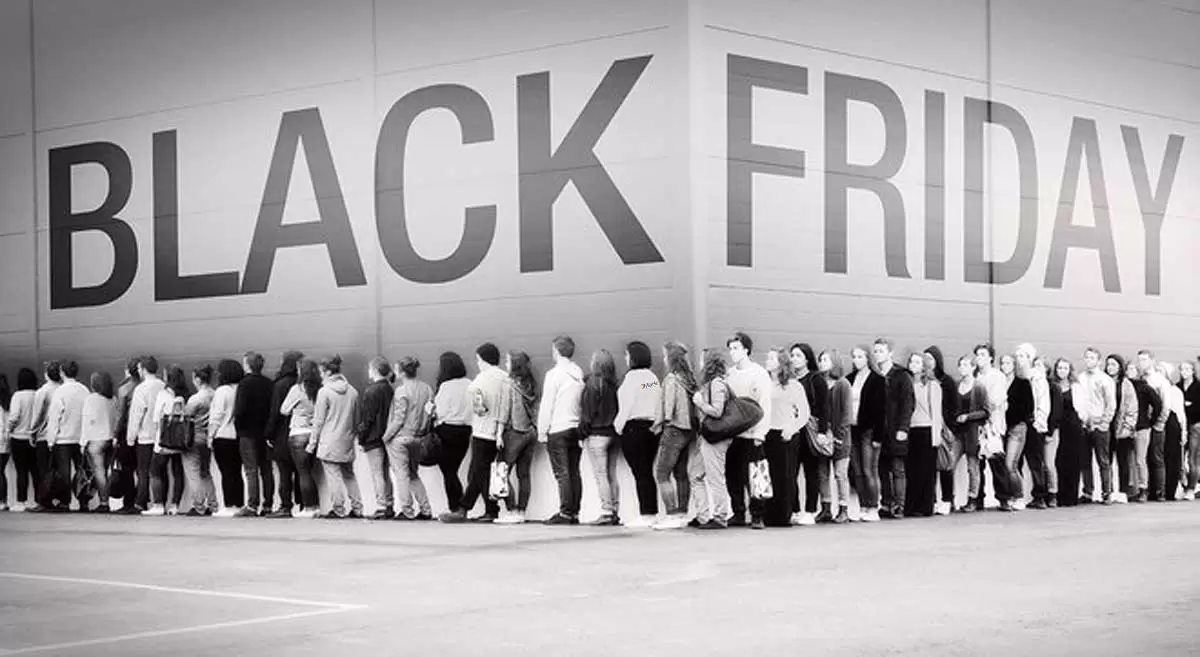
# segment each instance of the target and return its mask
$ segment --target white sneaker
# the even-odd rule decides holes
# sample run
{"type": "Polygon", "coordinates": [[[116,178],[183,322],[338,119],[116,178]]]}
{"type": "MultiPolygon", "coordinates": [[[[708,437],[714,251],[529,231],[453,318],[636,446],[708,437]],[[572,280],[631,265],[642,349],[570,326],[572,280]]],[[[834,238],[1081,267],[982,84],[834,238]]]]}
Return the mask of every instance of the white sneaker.
{"type": "Polygon", "coordinates": [[[872,523],[879,522],[880,520],[878,508],[871,508],[863,511],[860,515],[859,520],[866,523],[872,523]]]}
{"type": "Polygon", "coordinates": [[[1015,500],[1011,503],[1011,507],[1016,511],[1026,510],[1026,504],[1025,500],[1021,499],[1022,500],[1015,500]]]}
{"type": "Polygon", "coordinates": [[[687,522],[686,517],[682,515],[668,515],[657,521],[651,525],[652,529],[657,530],[670,530],[681,529],[686,526],[687,522]]]}
{"type": "Polygon", "coordinates": [[[165,511],[163,505],[152,505],[142,514],[145,516],[161,516],[165,515],[165,511]]]}
{"type": "Polygon", "coordinates": [[[221,510],[214,514],[214,517],[223,518],[231,518],[242,509],[239,507],[226,507],[221,509],[221,510]]]}
{"type": "Polygon", "coordinates": [[[15,512],[24,512],[26,507],[24,503],[17,502],[10,506],[10,511],[15,512]]]}
{"type": "Polygon", "coordinates": [[[166,516],[174,516],[178,515],[178,508],[174,505],[169,505],[166,510],[166,516]]]}
{"type": "Polygon", "coordinates": [[[6,512],[10,510],[9,504],[5,503],[0,503],[0,512],[6,512]]]}
{"type": "Polygon", "coordinates": [[[631,518],[629,522],[624,525],[628,528],[634,528],[645,529],[652,528],[658,520],[657,516],[653,515],[642,515],[631,518]]]}
{"type": "Polygon", "coordinates": [[[951,512],[951,508],[949,503],[944,502],[940,502],[935,504],[934,513],[935,515],[944,516],[948,516],[951,512]]]}
{"type": "Polygon", "coordinates": [[[1128,504],[1128,498],[1126,494],[1121,492],[1115,492],[1111,494],[1110,500],[1115,504],[1128,504]]]}
{"type": "Polygon", "coordinates": [[[816,524],[815,519],[815,515],[810,513],[799,513],[799,519],[794,523],[802,526],[811,526],[816,524]]]}
{"type": "Polygon", "coordinates": [[[311,519],[315,516],[316,510],[311,508],[307,508],[302,510],[293,512],[293,518],[302,519],[311,519]]]}
{"type": "Polygon", "coordinates": [[[518,511],[504,511],[494,522],[495,524],[510,525],[524,524],[526,520],[524,512],[518,511]]]}

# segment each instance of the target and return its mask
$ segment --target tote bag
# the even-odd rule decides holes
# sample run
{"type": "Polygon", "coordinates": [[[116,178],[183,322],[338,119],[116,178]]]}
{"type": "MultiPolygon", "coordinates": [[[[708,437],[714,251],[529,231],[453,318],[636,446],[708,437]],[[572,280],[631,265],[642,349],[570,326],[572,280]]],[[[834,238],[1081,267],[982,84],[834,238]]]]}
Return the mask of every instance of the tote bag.
{"type": "MultiPolygon", "coordinates": [[[[706,441],[710,443],[717,443],[736,437],[753,427],[761,421],[764,414],[760,405],[752,399],[736,396],[728,384],[724,383],[727,393],[727,397],[723,412],[720,417],[705,417],[701,425],[701,432],[706,441]]],[[[709,386],[709,393],[711,402],[711,386],[709,386]]]]}
{"type": "Polygon", "coordinates": [[[498,453],[496,460],[493,461],[490,468],[489,491],[489,496],[493,499],[499,499],[506,498],[509,494],[509,466],[498,453]]]}
{"type": "Polygon", "coordinates": [[[749,474],[751,497],[756,500],[767,500],[773,498],[773,488],[769,470],[769,466],[768,462],[765,458],[761,458],[753,461],[749,464],[749,474]]]}
{"type": "Polygon", "coordinates": [[[159,438],[159,446],[164,449],[179,451],[187,451],[193,446],[195,437],[195,427],[194,420],[185,413],[185,400],[181,397],[176,397],[172,405],[171,412],[163,415],[159,438]]]}

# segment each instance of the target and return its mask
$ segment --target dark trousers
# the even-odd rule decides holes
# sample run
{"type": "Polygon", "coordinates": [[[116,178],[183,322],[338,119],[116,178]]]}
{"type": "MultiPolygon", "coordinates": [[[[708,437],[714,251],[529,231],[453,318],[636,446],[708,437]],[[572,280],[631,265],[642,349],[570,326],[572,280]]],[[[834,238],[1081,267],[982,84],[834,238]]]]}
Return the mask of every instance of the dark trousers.
{"type": "Polygon", "coordinates": [[[873,430],[853,426],[852,431],[852,464],[857,482],[856,487],[861,506],[865,509],[878,508],[880,491],[879,463],[881,448],[881,444],[874,439],[873,430]]]}
{"type": "Polygon", "coordinates": [[[123,508],[130,509],[136,507],[136,484],[137,458],[136,447],[128,445],[123,439],[117,442],[115,453],[115,460],[120,466],[122,474],[121,481],[122,504],[123,508]]]}
{"type": "Polygon", "coordinates": [[[797,494],[797,464],[793,458],[795,451],[789,441],[785,441],[780,430],[772,430],[767,434],[763,450],[768,463],[773,490],[773,498],[765,500],[763,512],[765,523],[774,526],[789,526],[792,512],[792,503],[797,494]]]}
{"type": "Polygon", "coordinates": [[[134,447],[136,463],[136,488],[135,505],[140,509],[144,510],[149,509],[151,488],[151,471],[154,458],[154,444],[139,444],[134,447]]]}
{"type": "Polygon", "coordinates": [[[905,464],[906,480],[906,495],[904,503],[905,515],[932,517],[936,500],[937,462],[937,452],[932,443],[932,427],[912,427],[909,433],[909,445],[905,464]]]}
{"type": "Polygon", "coordinates": [[[527,508],[531,493],[531,469],[535,445],[537,441],[536,429],[526,432],[506,431],[504,435],[504,459],[510,468],[510,474],[515,472],[518,485],[514,487],[510,485],[506,503],[508,510],[524,512],[527,508]]]}
{"type": "Polygon", "coordinates": [[[463,487],[459,477],[459,470],[470,445],[472,431],[471,426],[442,424],[436,427],[435,432],[439,439],[441,448],[438,466],[442,474],[444,487],[449,509],[458,509],[463,496],[463,487]]]}
{"type": "MultiPolygon", "coordinates": [[[[31,441],[12,439],[11,444],[12,458],[16,472],[16,501],[23,504],[28,501],[29,489],[32,475],[36,472],[36,451],[31,441]]],[[[35,500],[37,495],[35,487],[35,500]]]]}
{"type": "Polygon", "coordinates": [[[980,468],[980,480],[978,494],[975,500],[978,509],[985,509],[986,487],[986,481],[989,468],[988,467],[988,463],[985,461],[980,468]]]}
{"type": "Polygon", "coordinates": [[[166,506],[168,502],[178,507],[182,500],[184,484],[182,454],[178,453],[154,453],[151,461],[150,474],[152,500],[154,504],[166,506]]]}
{"type": "Polygon", "coordinates": [[[1029,467],[1032,485],[1031,495],[1033,500],[1043,500],[1048,499],[1048,483],[1046,474],[1045,451],[1045,438],[1030,427],[1027,431],[1023,452],[1023,456],[1029,467]]]}
{"type": "Polygon", "coordinates": [[[1165,431],[1152,430],[1147,459],[1149,468],[1149,490],[1148,499],[1153,500],[1165,499],[1166,492],[1165,431]]]}
{"type": "Polygon", "coordinates": [[[317,509],[319,505],[318,494],[312,472],[312,457],[306,450],[308,435],[300,435],[287,438],[283,445],[277,444],[275,452],[276,462],[279,468],[279,490],[282,510],[290,510],[294,502],[305,509],[317,509]]]}
{"type": "Polygon", "coordinates": [[[488,495],[491,465],[496,458],[497,452],[496,441],[472,436],[471,443],[471,458],[468,468],[468,481],[458,508],[464,512],[470,512],[474,507],[479,497],[483,496],[485,505],[485,512],[488,516],[495,517],[499,515],[499,504],[488,495]]]}
{"type": "Polygon", "coordinates": [[[1172,415],[1166,426],[1165,434],[1163,463],[1165,467],[1165,483],[1163,499],[1175,501],[1179,484],[1182,465],[1182,456],[1183,440],[1182,427],[1176,416],[1172,415]]]}
{"type": "MultiPolygon", "coordinates": [[[[70,444],[57,444],[50,450],[51,462],[47,472],[53,472],[52,476],[45,477],[46,483],[55,482],[52,488],[48,486],[45,497],[44,506],[56,506],[63,509],[69,508],[73,489],[73,467],[80,468],[80,446],[76,443],[70,444]]],[[[80,508],[86,507],[91,498],[80,499],[80,508]]]]}
{"type": "Polygon", "coordinates": [[[238,444],[247,490],[247,502],[248,508],[255,510],[260,508],[271,509],[274,503],[275,493],[274,471],[268,455],[267,444],[265,438],[257,437],[238,437],[238,444]]]}
{"type": "Polygon", "coordinates": [[[7,469],[10,458],[10,453],[0,454],[0,504],[7,504],[8,500],[8,486],[7,469]]]}
{"type": "Polygon", "coordinates": [[[1085,446],[1082,436],[1076,431],[1070,431],[1059,429],[1059,443],[1055,466],[1058,472],[1059,488],[1057,495],[1058,504],[1065,507],[1076,506],[1080,497],[1079,492],[1080,483],[1085,465],[1090,469],[1091,465],[1090,452],[1085,446]]]}
{"type": "Polygon", "coordinates": [[[551,465],[558,487],[561,515],[576,519],[580,510],[582,487],[580,471],[580,463],[582,451],[578,429],[570,429],[566,431],[549,434],[547,446],[551,465]]]}
{"type": "Polygon", "coordinates": [[[655,516],[658,512],[658,493],[654,471],[654,462],[658,451],[659,437],[650,430],[652,422],[648,420],[631,420],[626,423],[621,439],[622,451],[634,477],[641,516],[655,516]]]}
{"type": "Polygon", "coordinates": [[[268,450],[278,470],[278,479],[277,483],[281,509],[290,509],[295,505],[306,506],[303,501],[302,491],[303,487],[291,453],[289,437],[277,435],[275,439],[268,443],[268,450]]]}
{"type": "Polygon", "coordinates": [[[1133,482],[1133,470],[1135,444],[1132,437],[1125,439],[1118,439],[1114,437],[1110,443],[1112,450],[1116,457],[1118,477],[1117,489],[1127,494],[1127,496],[1132,496],[1137,494],[1136,486],[1133,482]]]}
{"type": "Polygon", "coordinates": [[[1083,435],[1084,441],[1079,461],[1080,475],[1083,486],[1083,495],[1090,498],[1094,491],[1093,454],[1099,466],[1101,481],[1101,492],[1105,498],[1109,497],[1114,490],[1112,478],[1110,443],[1110,433],[1102,430],[1085,430],[1083,435]]]}
{"type": "Polygon", "coordinates": [[[212,443],[213,454],[221,476],[221,482],[223,503],[224,507],[242,507],[245,503],[239,443],[236,439],[213,438],[212,443]]]}
{"type": "MultiPolygon", "coordinates": [[[[726,486],[730,496],[733,518],[744,520],[747,509],[747,498],[749,491],[749,462],[764,458],[762,446],[756,447],[753,440],[742,438],[734,438],[728,450],[726,457],[726,486]]],[[[762,519],[764,514],[764,500],[751,498],[748,505],[752,519],[762,519]]]]}
{"type": "MultiPolygon", "coordinates": [[[[822,476],[821,472],[822,468],[828,469],[829,459],[812,451],[807,428],[801,430],[793,439],[797,469],[803,471],[805,481],[803,510],[808,513],[816,513],[818,506],[823,482],[827,481],[827,476],[822,476]]],[[[799,489],[797,485],[797,492],[793,499],[793,512],[800,512],[799,489]]]]}
{"type": "Polygon", "coordinates": [[[48,498],[52,467],[52,452],[50,446],[45,441],[37,441],[35,445],[35,469],[34,473],[35,485],[35,499],[40,506],[51,506],[48,498]]]}

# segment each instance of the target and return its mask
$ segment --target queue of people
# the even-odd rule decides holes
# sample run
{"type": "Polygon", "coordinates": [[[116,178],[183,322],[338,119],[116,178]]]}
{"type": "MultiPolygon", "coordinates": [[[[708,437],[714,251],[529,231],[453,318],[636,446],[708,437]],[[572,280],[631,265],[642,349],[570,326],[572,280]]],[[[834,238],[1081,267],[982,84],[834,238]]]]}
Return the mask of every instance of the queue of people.
{"type": "Polygon", "coordinates": [[[663,378],[653,373],[653,350],[640,340],[626,344],[622,378],[615,355],[601,348],[581,368],[573,339],[560,335],[551,345],[554,363],[539,385],[528,354],[485,343],[475,349],[472,379],[461,355],[448,351],[439,358],[436,388],[421,380],[418,359],[371,359],[361,393],[346,378],[338,355],[316,360],[286,352],[273,379],[264,375],[264,358],[258,352],[185,371],[149,356],[131,358],[120,384],[104,371],[83,379],[75,361],[48,363],[39,378],[30,368],[18,371],[14,393],[0,374],[0,510],[76,511],[137,515],[362,518],[363,503],[354,463],[362,451],[376,500],[373,520],[435,520],[419,467],[440,469],[449,509],[435,518],[444,522],[526,523],[534,449],[544,444],[557,485],[559,508],[545,524],[580,524],[583,453],[586,449],[602,511],[590,525],[638,524],[661,529],[837,524],[983,511],[988,475],[1001,512],[1066,506],[1194,499],[1200,478],[1200,393],[1195,362],[1171,365],[1142,350],[1130,361],[1087,348],[1080,363],[1044,358],[1028,343],[999,358],[987,343],[949,363],[935,345],[898,360],[891,342],[883,338],[843,354],[802,343],[765,349],[760,362],[751,337],[739,331],[720,349],[704,349],[694,370],[688,346],[672,340],[662,346],[663,378]],[[624,458],[635,480],[638,513],[622,513],[617,463],[624,458]],[[966,502],[956,504],[955,472],[966,461],[966,502]],[[16,475],[16,500],[9,504],[7,474],[10,455],[16,475]],[[860,512],[850,515],[851,489],[857,493],[860,512]],[[214,463],[222,483],[219,497],[211,474],[214,463]],[[469,453],[466,480],[458,471],[469,453]],[[483,514],[469,516],[481,499],[483,514]],[[320,487],[330,502],[322,510],[320,487]]]}

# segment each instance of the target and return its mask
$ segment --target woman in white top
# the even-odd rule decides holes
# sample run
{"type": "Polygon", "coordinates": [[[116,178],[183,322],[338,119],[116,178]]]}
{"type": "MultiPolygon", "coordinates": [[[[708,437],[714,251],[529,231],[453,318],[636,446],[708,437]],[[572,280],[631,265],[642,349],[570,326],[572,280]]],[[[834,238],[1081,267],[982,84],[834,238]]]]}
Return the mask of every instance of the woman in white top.
{"type": "Polygon", "coordinates": [[[627,343],[625,357],[628,369],[617,392],[618,402],[618,412],[613,425],[620,438],[621,448],[635,480],[640,513],[643,526],[651,526],[656,522],[658,513],[658,492],[655,479],[654,464],[659,445],[659,438],[652,430],[661,402],[661,387],[658,379],[651,369],[652,355],[650,347],[640,340],[627,343]]]}
{"type": "Polygon", "coordinates": [[[438,466],[442,473],[447,502],[450,509],[458,509],[463,493],[463,487],[459,474],[460,468],[469,447],[472,431],[472,407],[466,391],[470,383],[463,359],[456,352],[446,352],[440,355],[436,391],[432,409],[435,419],[435,430],[440,446],[438,466]]]}
{"type": "Polygon", "coordinates": [[[94,372],[90,378],[90,387],[92,391],[85,400],[82,411],[82,437],[84,457],[88,459],[99,502],[94,513],[106,513],[110,512],[109,499],[109,480],[108,473],[112,463],[114,441],[119,409],[115,395],[115,387],[111,376],[106,372],[94,372]]]}
{"type": "Polygon", "coordinates": [[[217,369],[218,385],[213,397],[209,418],[208,430],[212,451],[220,473],[223,502],[223,508],[217,515],[221,517],[230,517],[239,512],[244,504],[244,486],[238,441],[233,419],[233,411],[237,388],[244,375],[242,364],[234,360],[226,359],[219,362],[217,369]]]}
{"type": "Polygon", "coordinates": [[[212,383],[214,371],[212,366],[206,364],[192,370],[192,383],[197,391],[187,399],[185,412],[194,421],[195,435],[194,446],[183,454],[184,475],[191,499],[191,507],[185,514],[190,517],[210,516],[219,511],[214,483],[211,473],[211,442],[209,438],[209,424],[211,408],[215,393],[212,383]]]}
{"type": "Polygon", "coordinates": [[[770,349],[766,354],[765,367],[772,380],[771,415],[769,429],[764,444],[764,449],[769,467],[774,496],[764,503],[764,525],[770,527],[791,527],[791,502],[797,493],[797,464],[792,457],[793,452],[789,445],[809,420],[810,414],[808,399],[805,389],[799,382],[786,349],[778,346],[770,349]]]}
{"type": "Polygon", "coordinates": [[[280,414],[289,416],[289,449],[299,480],[301,503],[299,511],[293,513],[293,517],[302,518],[312,518],[320,508],[317,488],[312,474],[313,458],[306,450],[312,431],[312,424],[315,400],[323,383],[318,364],[310,359],[303,359],[298,366],[298,380],[290,389],[280,409],[280,414]]]}
{"type": "Polygon", "coordinates": [[[1164,491],[1166,500],[1173,501],[1178,499],[1180,482],[1186,484],[1184,452],[1186,419],[1186,409],[1183,391],[1178,385],[1180,379],[1178,371],[1173,364],[1161,361],[1158,365],[1159,371],[1171,385],[1165,386],[1163,404],[1168,410],[1168,420],[1165,427],[1164,461],[1166,470],[1164,491]]]}
{"type": "Polygon", "coordinates": [[[152,503],[144,515],[177,515],[183,492],[183,451],[166,448],[160,444],[163,429],[176,412],[186,418],[186,404],[190,393],[184,372],[178,365],[172,365],[165,369],[165,386],[153,403],[151,418],[155,435],[154,454],[150,467],[152,503]],[[170,491],[171,495],[168,501],[168,466],[173,485],[170,491]]]}

